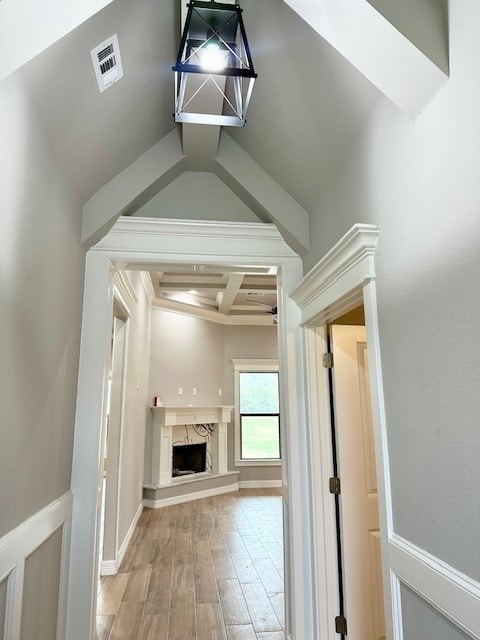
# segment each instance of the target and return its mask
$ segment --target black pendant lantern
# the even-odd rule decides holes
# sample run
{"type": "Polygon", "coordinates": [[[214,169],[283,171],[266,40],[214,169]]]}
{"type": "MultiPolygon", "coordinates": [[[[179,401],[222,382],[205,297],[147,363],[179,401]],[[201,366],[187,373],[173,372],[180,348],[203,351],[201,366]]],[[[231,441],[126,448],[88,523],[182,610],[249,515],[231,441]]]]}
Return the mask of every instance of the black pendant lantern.
{"type": "Polygon", "coordinates": [[[249,47],[242,18],[242,10],[238,4],[229,4],[206,1],[193,0],[187,5],[188,11],[176,64],[173,68],[175,72],[175,122],[231,126],[244,126],[256,76],[254,71],[249,47]]]}

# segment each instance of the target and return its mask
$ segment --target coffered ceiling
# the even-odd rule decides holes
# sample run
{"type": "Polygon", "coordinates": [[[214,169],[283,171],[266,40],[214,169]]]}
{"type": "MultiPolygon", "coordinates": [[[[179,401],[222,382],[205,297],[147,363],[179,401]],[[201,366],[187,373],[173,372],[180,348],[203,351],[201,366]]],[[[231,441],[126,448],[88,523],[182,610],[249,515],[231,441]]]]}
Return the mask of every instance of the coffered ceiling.
{"type": "Polygon", "coordinates": [[[240,325],[271,325],[277,322],[277,269],[273,267],[241,267],[213,266],[198,264],[173,264],[118,263],[117,268],[133,271],[142,271],[146,273],[151,284],[152,298],[151,302],[153,307],[197,317],[221,324],[240,325]]]}

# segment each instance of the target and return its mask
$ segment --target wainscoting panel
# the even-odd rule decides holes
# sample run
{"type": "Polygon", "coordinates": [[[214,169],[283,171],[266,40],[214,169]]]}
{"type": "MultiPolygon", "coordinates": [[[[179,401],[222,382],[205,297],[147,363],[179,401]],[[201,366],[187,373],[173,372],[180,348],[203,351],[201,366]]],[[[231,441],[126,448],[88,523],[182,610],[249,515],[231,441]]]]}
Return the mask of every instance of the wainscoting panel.
{"type": "Polygon", "coordinates": [[[21,640],[21,625],[22,619],[25,567],[26,559],[60,528],[62,539],[61,550],[57,627],[56,640],[65,640],[66,593],[68,581],[69,555],[72,503],[72,492],[68,492],[61,497],[51,503],[14,529],[0,539],[0,582],[6,582],[6,600],[4,610],[3,635],[4,640],[21,640]]]}

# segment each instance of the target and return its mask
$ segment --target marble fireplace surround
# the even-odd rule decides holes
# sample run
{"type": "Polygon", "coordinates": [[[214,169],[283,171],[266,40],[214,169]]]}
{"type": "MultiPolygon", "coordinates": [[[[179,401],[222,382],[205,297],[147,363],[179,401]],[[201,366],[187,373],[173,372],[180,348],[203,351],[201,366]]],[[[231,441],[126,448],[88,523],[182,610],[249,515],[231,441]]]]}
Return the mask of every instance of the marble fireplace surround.
{"type": "Polygon", "coordinates": [[[184,427],[187,431],[197,425],[207,425],[212,427],[212,432],[207,445],[207,450],[211,457],[211,467],[207,473],[195,474],[188,477],[215,475],[224,475],[228,473],[228,447],[227,428],[232,419],[233,406],[183,406],[181,407],[151,407],[153,414],[152,449],[152,473],[151,484],[155,487],[166,487],[176,483],[181,479],[172,477],[173,444],[178,440],[178,427],[184,427]]]}

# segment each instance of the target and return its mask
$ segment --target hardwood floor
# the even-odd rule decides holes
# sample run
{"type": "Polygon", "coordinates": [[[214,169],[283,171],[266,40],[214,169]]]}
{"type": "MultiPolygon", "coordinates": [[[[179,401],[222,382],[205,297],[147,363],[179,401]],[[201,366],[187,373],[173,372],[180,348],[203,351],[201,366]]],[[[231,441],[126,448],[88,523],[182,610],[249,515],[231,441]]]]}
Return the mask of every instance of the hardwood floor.
{"type": "Polygon", "coordinates": [[[155,510],[144,509],[118,574],[101,578],[98,591],[97,640],[284,640],[283,531],[281,489],[249,489],[155,510]]]}

